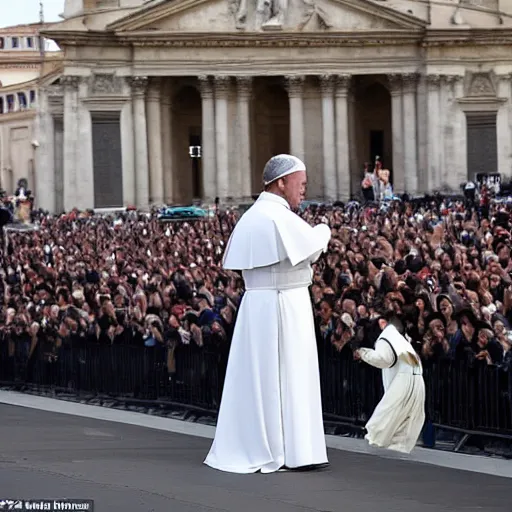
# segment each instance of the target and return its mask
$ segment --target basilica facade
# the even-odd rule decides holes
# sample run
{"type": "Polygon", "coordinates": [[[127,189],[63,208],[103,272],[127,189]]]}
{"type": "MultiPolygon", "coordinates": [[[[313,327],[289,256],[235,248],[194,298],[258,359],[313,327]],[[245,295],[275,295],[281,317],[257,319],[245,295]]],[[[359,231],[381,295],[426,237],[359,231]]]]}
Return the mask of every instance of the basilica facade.
{"type": "Polygon", "coordinates": [[[460,191],[460,184],[480,173],[500,173],[505,181],[512,175],[512,0],[254,0],[76,0],[67,2],[63,21],[46,29],[43,35],[56,41],[65,55],[63,75],[40,86],[37,122],[36,192],[39,205],[53,212],[78,208],[112,208],[133,205],[143,209],[156,204],[189,204],[195,200],[244,201],[260,191],[263,166],[272,154],[291,153],[306,161],[309,176],[308,197],[327,200],[345,200],[359,193],[364,165],[379,156],[385,168],[390,169],[395,192],[414,194],[437,191],[460,191]]]}

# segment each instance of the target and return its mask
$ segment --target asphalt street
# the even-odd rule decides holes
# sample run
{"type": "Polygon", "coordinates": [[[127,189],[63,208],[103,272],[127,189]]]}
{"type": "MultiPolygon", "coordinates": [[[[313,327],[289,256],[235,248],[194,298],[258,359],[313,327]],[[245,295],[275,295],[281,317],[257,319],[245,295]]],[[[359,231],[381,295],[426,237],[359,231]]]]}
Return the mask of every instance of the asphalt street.
{"type": "Polygon", "coordinates": [[[211,440],[146,428],[0,404],[0,498],[31,499],[77,498],[95,500],[95,512],[197,512],[202,511],[267,512],[315,511],[350,512],[448,512],[484,510],[488,512],[511,510],[509,479],[409,462],[334,450],[329,451],[330,467],[319,471],[278,473],[270,475],[234,475],[213,470],[202,463],[211,444],[211,440]]]}

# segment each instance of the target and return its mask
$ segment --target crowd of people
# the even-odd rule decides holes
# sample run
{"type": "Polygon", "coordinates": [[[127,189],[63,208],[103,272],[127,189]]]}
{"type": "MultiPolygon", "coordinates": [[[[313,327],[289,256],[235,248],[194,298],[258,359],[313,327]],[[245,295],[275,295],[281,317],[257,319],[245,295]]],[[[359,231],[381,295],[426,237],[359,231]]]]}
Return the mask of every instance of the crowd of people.
{"type": "MultiPolygon", "coordinates": [[[[192,222],[162,223],[156,215],[133,211],[103,216],[75,211],[57,217],[34,212],[34,231],[10,232],[4,242],[0,286],[3,298],[0,323],[2,355],[27,368],[33,360],[56,361],[63,346],[91,344],[151,347],[163,349],[169,371],[173,371],[173,354],[180,346],[213,347],[228,352],[238,307],[244,293],[242,276],[222,269],[222,258],[229,235],[241,212],[228,208],[207,219],[192,222]]],[[[502,204],[491,204],[483,214],[460,200],[429,198],[406,203],[400,201],[307,206],[300,215],[311,224],[326,222],[333,232],[329,250],[315,265],[311,293],[316,316],[319,350],[350,352],[367,343],[372,318],[392,310],[401,321],[403,330],[426,364],[444,359],[464,360],[474,363],[512,368],[512,305],[511,208],[502,204]]]]}

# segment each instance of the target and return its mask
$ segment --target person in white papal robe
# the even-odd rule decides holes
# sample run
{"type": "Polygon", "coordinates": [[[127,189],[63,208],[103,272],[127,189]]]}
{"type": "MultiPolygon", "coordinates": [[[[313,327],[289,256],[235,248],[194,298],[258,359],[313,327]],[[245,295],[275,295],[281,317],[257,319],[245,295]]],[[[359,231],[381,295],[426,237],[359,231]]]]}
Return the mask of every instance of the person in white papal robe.
{"type": "Polygon", "coordinates": [[[384,395],[369,420],[365,426],[367,433],[365,437],[370,445],[409,454],[416,444],[425,422],[425,387],[421,362],[413,347],[395,327],[385,319],[381,317],[377,321],[382,331],[378,337],[373,349],[361,348],[356,351],[356,358],[382,370],[384,395]]]}
{"type": "Polygon", "coordinates": [[[290,155],[277,155],[267,162],[263,174],[265,190],[238,222],[227,245],[223,263],[224,268],[242,271],[245,289],[234,331],[214,440],[204,464],[219,470],[236,473],[272,472],[328,463],[323,425],[318,358],[312,307],[308,288],[312,281],[312,264],[327,249],[331,234],[330,229],[326,224],[311,226],[292,211],[304,200],[306,181],[306,167],[302,161],[290,155]]]}

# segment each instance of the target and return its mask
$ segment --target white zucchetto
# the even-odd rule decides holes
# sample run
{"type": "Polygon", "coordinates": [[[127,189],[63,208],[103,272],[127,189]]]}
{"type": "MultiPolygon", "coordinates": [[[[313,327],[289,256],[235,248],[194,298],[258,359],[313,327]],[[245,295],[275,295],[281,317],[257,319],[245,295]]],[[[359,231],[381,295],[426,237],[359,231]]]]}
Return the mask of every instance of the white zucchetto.
{"type": "Polygon", "coordinates": [[[286,154],[280,154],[271,158],[266,164],[263,173],[263,181],[265,186],[266,186],[278,179],[293,173],[300,171],[306,171],[306,166],[300,159],[294,156],[286,154]]]}

